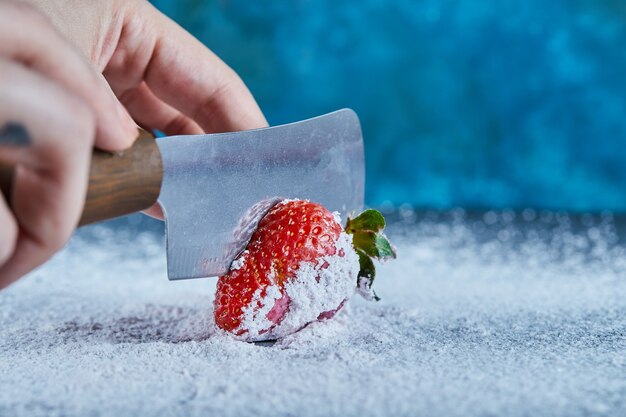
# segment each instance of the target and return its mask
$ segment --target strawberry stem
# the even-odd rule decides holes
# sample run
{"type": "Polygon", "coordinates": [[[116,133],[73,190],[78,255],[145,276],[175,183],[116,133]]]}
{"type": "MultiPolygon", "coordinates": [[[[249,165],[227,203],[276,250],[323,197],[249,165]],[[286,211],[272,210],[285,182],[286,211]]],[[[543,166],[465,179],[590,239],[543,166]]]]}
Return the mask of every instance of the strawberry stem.
{"type": "Polygon", "coordinates": [[[367,209],[356,217],[348,219],[345,229],[346,233],[353,235],[353,246],[359,257],[360,269],[357,281],[357,287],[361,295],[368,299],[373,299],[377,301],[380,299],[371,288],[375,278],[376,272],[373,260],[384,261],[390,259],[395,259],[397,255],[395,249],[383,232],[385,225],[385,219],[379,211],[371,209],[367,209]]]}

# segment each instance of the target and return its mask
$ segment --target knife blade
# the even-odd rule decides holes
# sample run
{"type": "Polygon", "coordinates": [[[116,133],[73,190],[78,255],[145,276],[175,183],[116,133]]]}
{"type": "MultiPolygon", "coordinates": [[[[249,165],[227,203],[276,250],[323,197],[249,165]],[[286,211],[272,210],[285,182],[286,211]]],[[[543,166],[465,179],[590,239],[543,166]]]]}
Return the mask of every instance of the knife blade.
{"type": "Polygon", "coordinates": [[[346,109],[311,119],[280,126],[241,132],[207,135],[159,138],[157,142],[163,159],[163,182],[158,201],[164,212],[166,225],[168,276],[170,280],[221,275],[227,272],[233,259],[245,248],[259,220],[278,201],[285,198],[307,199],[322,204],[330,210],[345,213],[362,210],[364,191],[364,162],[362,137],[358,118],[354,112],[346,109]]]}
{"type": "MultiPolygon", "coordinates": [[[[216,276],[226,273],[235,257],[244,249],[261,218],[281,199],[308,199],[345,215],[363,208],[365,175],[362,133],[357,115],[351,109],[343,109],[318,117],[284,125],[240,132],[139,139],[130,150],[113,154],[95,150],[92,160],[86,201],[80,223],[84,225],[145,209],[157,202],[164,213],[166,236],[167,273],[170,280],[216,276]]],[[[5,196],[10,196],[10,179],[6,169],[0,169],[0,185],[5,196]]]]}

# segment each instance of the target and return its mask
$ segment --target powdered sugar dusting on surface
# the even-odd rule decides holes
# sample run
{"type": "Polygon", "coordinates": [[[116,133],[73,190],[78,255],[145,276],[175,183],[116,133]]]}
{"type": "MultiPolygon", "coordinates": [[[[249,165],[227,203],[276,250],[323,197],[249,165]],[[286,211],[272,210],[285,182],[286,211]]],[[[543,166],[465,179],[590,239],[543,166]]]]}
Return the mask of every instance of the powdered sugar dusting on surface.
{"type": "MultiPolygon", "coordinates": [[[[625,380],[626,352],[626,221],[616,224],[609,215],[573,217],[552,212],[538,213],[535,220],[510,221],[511,215],[490,212],[483,218],[433,217],[418,212],[418,223],[390,223],[389,237],[397,244],[401,257],[377,269],[375,288],[382,301],[375,303],[355,297],[333,319],[311,324],[270,347],[241,342],[214,330],[212,303],[216,279],[167,281],[163,236],[141,233],[124,233],[93,225],[79,232],[66,249],[22,281],[0,293],[0,416],[215,416],[304,417],[335,416],[626,416],[625,380]]],[[[416,213],[404,212],[408,219],[416,213]]]]}

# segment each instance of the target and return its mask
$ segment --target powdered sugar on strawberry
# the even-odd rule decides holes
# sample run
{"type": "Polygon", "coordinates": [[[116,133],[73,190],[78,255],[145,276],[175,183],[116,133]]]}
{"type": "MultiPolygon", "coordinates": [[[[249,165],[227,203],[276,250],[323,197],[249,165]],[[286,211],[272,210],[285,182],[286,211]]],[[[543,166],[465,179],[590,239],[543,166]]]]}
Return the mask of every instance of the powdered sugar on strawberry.
{"type": "Polygon", "coordinates": [[[243,315],[240,326],[238,330],[243,332],[243,338],[253,340],[263,340],[267,338],[268,329],[272,328],[276,324],[270,318],[270,312],[275,308],[277,300],[281,299],[282,295],[280,288],[276,285],[272,285],[262,289],[257,289],[249,305],[243,309],[243,315]]]}
{"type": "Polygon", "coordinates": [[[322,258],[322,261],[316,264],[308,262],[302,263],[296,275],[296,279],[285,284],[285,288],[289,301],[289,309],[280,323],[269,332],[272,339],[278,339],[299,330],[308,324],[317,320],[322,314],[336,310],[355,293],[355,278],[359,271],[359,258],[352,248],[352,237],[343,232],[336,243],[337,251],[335,255],[322,258]],[[327,267],[323,268],[327,263],[327,267]]]}
{"type": "Polygon", "coordinates": [[[245,259],[249,252],[248,250],[244,250],[232,263],[230,269],[231,271],[236,270],[238,270],[243,267],[244,263],[245,263],[245,259]]]}
{"type": "Polygon", "coordinates": [[[355,279],[359,270],[358,257],[352,248],[352,236],[342,232],[336,243],[336,255],[323,257],[317,264],[310,262],[301,262],[296,277],[285,284],[282,294],[278,285],[271,285],[264,290],[258,289],[250,303],[243,311],[243,316],[239,330],[243,331],[239,338],[250,341],[256,341],[278,339],[295,332],[312,322],[320,320],[321,314],[329,318],[355,293],[355,279]]]}

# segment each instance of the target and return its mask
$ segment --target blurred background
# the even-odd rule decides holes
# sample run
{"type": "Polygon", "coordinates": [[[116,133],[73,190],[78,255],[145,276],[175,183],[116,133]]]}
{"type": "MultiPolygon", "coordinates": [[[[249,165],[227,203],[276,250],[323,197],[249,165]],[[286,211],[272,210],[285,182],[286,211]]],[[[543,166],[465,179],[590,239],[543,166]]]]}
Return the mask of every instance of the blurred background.
{"type": "Polygon", "coordinates": [[[373,206],[409,204],[418,208],[446,209],[451,207],[513,209],[528,207],[574,211],[626,211],[626,2],[619,0],[360,0],[293,0],[289,1],[245,0],[153,0],[153,4],[204,42],[239,73],[255,95],[271,124],[280,124],[318,115],[343,107],[352,107],[360,115],[366,144],[367,170],[366,203],[373,206]]]}

